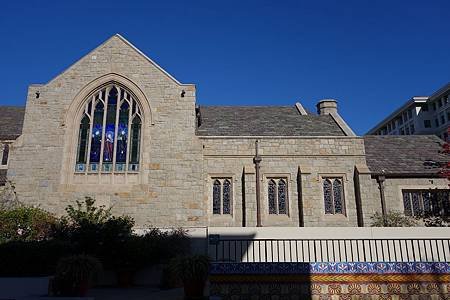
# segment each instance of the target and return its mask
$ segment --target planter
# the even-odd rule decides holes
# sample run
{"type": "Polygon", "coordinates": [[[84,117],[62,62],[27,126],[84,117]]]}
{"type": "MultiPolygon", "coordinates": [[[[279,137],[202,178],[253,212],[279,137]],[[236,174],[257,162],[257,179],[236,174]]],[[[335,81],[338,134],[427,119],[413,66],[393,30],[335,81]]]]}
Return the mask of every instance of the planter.
{"type": "Polygon", "coordinates": [[[49,277],[0,277],[0,298],[10,298],[15,299],[20,297],[41,296],[46,296],[48,293],[49,277]]]}
{"type": "Polygon", "coordinates": [[[123,270],[121,270],[117,271],[117,282],[118,286],[124,288],[128,288],[130,287],[134,284],[135,270],[125,269],[123,270]]]}
{"type": "Polygon", "coordinates": [[[204,288],[205,290],[206,281],[202,280],[188,280],[184,282],[184,288],[185,298],[188,299],[203,299],[204,295],[204,288]]]}
{"type": "Polygon", "coordinates": [[[84,280],[77,284],[72,283],[74,282],[69,282],[59,281],[55,279],[51,279],[49,287],[49,292],[52,296],[73,297],[85,297],[89,289],[89,280],[84,280]]]}

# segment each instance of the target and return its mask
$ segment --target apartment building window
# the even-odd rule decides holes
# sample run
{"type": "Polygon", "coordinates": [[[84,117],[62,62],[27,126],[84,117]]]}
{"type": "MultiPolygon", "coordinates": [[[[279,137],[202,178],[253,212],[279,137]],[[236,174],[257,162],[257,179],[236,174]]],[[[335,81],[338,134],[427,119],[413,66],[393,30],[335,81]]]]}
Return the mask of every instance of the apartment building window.
{"type": "Polygon", "coordinates": [[[408,110],[408,118],[412,118],[413,113],[412,115],[412,109],[410,110],[408,110]]]}
{"type": "Polygon", "coordinates": [[[415,133],[415,129],[414,124],[411,124],[410,127],[410,133],[413,134],[415,133]]]}
{"type": "Polygon", "coordinates": [[[439,99],[438,102],[438,106],[439,108],[442,107],[443,103],[442,105],[442,99],[439,99]]]}
{"type": "Polygon", "coordinates": [[[402,135],[405,135],[405,132],[403,128],[400,130],[400,134],[402,135]]]}
{"type": "Polygon", "coordinates": [[[439,120],[437,118],[433,121],[435,121],[435,126],[438,127],[439,127],[439,120]]]}
{"type": "Polygon", "coordinates": [[[440,115],[441,120],[441,124],[445,124],[446,120],[445,122],[445,115],[443,114],[440,115]]]}
{"type": "Polygon", "coordinates": [[[436,104],[434,101],[432,104],[433,111],[437,110],[436,109],[436,104]]]}
{"type": "Polygon", "coordinates": [[[440,216],[445,217],[450,215],[450,202],[449,195],[450,195],[448,190],[438,190],[440,189],[432,190],[402,190],[403,195],[404,213],[408,216],[440,216]]]}
{"type": "Polygon", "coordinates": [[[450,111],[447,111],[447,121],[450,121],[450,111]]]}
{"type": "Polygon", "coordinates": [[[431,121],[429,120],[424,120],[424,127],[427,128],[431,128],[431,121]]]}
{"type": "Polygon", "coordinates": [[[410,132],[409,127],[406,127],[405,130],[406,135],[410,135],[410,132]]]}
{"type": "Polygon", "coordinates": [[[426,103],[421,106],[422,111],[427,112],[428,110],[428,103],[427,105],[426,103]]]}

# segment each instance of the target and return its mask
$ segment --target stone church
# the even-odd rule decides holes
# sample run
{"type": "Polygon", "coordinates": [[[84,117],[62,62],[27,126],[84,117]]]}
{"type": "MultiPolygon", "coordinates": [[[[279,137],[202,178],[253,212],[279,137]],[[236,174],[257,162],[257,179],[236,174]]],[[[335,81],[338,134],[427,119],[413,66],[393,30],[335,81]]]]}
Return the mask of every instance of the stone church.
{"type": "Polygon", "coordinates": [[[416,215],[425,212],[442,215],[449,215],[448,181],[439,176],[439,165],[447,159],[439,152],[443,142],[435,136],[357,136],[339,114],[336,100],[328,99],[318,101],[316,113],[306,109],[299,103],[288,106],[205,106],[196,104],[196,88],[194,84],[182,84],[120,35],[115,35],[47,83],[30,85],[25,107],[0,107],[0,135],[1,151],[0,184],[14,187],[18,200],[24,204],[36,205],[58,214],[63,213],[66,206],[87,196],[94,197],[100,205],[113,206],[113,213],[134,216],[138,227],[149,226],[167,227],[190,226],[370,226],[370,217],[375,212],[401,211],[408,215],[416,215]]]}

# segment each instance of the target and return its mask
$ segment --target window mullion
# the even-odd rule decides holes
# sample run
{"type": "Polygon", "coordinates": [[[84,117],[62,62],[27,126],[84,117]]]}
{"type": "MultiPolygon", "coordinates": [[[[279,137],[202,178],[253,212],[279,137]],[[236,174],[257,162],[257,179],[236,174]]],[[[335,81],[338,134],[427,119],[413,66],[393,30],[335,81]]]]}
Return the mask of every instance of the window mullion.
{"type": "Polygon", "coordinates": [[[90,104],[91,106],[91,115],[87,114],[90,120],[89,131],[89,135],[88,133],[89,138],[88,143],[87,157],[86,162],[86,167],[85,172],[89,172],[88,171],[90,163],[90,153],[91,149],[92,137],[93,124],[94,120],[92,116],[94,115],[95,111],[95,93],[92,97],[92,100],[90,104]]]}
{"type": "Polygon", "coordinates": [[[331,191],[332,207],[332,213],[333,215],[336,214],[335,209],[335,198],[334,191],[335,187],[334,186],[334,182],[336,180],[331,181],[331,191]]]}
{"type": "Polygon", "coordinates": [[[279,213],[279,197],[278,193],[279,185],[279,181],[280,180],[276,181],[275,198],[275,205],[276,207],[275,208],[277,216],[279,213]]]}
{"type": "MultiPolygon", "coordinates": [[[[125,170],[127,173],[129,169],[129,160],[131,151],[130,139],[131,131],[132,115],[133,103],[133,99],[131,96],[129,101],[128,102],[129,108],[128,126],[127,141],[127,142],[126,165],[125,170]]],[[[125,99],[127,99],[128,92],[127,94],[126,90],[124,94],[125,99]]]]}
{"type": "Polygon", "coordinates": [[[104,101],[104,109],[103,120],[102,133],[101,142],[100,161],[100,172],[104,171],[103,170],[103,160],[104,144],[105,140],[106,122],[106,118],[108,110],[108,101],[109,93],[110,87],[106,88],[105,99],[103,99],[104,101]]]}
{"type": "Polygon", "coordinates": [[[119,123],[118,125],[120,109],[121,105],[121,101],[120,97],[121,93],[121,89],[119,87],[118,89],[118,97],[116,109],[115,129],[114,137],[113,154],[113,173],[115,170],[116,161],[116,157],[117,139],[118,129],[119,123]]]}

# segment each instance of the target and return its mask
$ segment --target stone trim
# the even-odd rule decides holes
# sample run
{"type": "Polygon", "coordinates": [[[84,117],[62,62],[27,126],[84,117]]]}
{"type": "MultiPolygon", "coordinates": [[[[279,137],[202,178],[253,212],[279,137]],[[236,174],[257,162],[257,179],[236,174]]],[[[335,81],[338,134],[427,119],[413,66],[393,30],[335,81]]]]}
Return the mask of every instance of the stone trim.
{"type": "MultiPolygon", "coordinates": [[[[150,137],[149,128],[153,124],[152,111],[150,107],[150,102],[142,90],[133,82],[127,78],[115,73],[109,73],[94,80],[89,83],[78,92],[68,109],[65,118],[65,122],[61,125],[65,127],[63,160],[62,164],[61,181],[62,184],[81,184],[76,182],[74,169],[76,158],[79,129],[79,122],[84,111],[85,104],[94,93],[103,87],[110,84],[115,84],[123,86],[130,92],[140,106],[142,111],[141,115],[142,123],[141,129],[140,170],[136,173],[140,176],[136,181],[132,173],[133,181],[128,183],[128,175],[125,171],[125,184],[144,184],[148,181],[148,177],[144,175],[144,169],[147,163],[144,159],[144,154],[146,150],[146,146],[145,139],[150,137]]],[[[104,177],[108,177],[109,173],[100,171],[94,174],[98,175],[98,182],[89,182],[92,184],[101,184],[109,181],[104,177]]]]}
{"type": "Polygon", "coordinates": [[[347,136],[356,137],[356,135],[350,127],[338,113],[330,113],[329,115],[333,118],[338,125],[343,131],[346,135],[347,136]]]}

